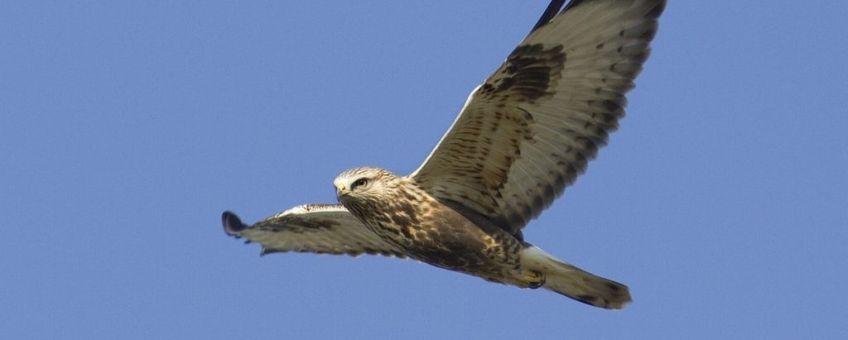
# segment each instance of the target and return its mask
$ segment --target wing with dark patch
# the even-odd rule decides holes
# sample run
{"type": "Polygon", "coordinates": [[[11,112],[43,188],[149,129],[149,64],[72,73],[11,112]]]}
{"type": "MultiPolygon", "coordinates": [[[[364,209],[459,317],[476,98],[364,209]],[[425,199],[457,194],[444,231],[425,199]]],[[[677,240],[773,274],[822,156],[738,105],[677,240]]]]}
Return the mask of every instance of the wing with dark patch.
{"type": "Polygon", "coordinates": [[[625,93],[633,87],[633,83],[649,53],[649,44],[657,31],[657,20],[665,5],[663,0],[586,0],[570,2],[558,15],[548,18],[560,4],[552,4],[531,33],[507,58],[503,65],[481,85],[474,90],[454,123],[421,167],[410,175],[428,192],[444,202],[461,206],[488,217],[496,224],[515,234],[531,219],[535,217],[586,169],[588,162],[607,141],[608,134],[616,129],[626,104],[625,93]]]}
{"type": "Polygon", "coordinates": [[[315,204],[298,206],[249,226],[242,223],[236,215],[230,212],[223,212],[222,220],[226,234],[261,244],[263,254],[288,251],[333,254],[345,254],[355,256],[365,253],[401,257],[406,257],[402,252],[373,233],[341,205],[320,205],[315,204]]]}

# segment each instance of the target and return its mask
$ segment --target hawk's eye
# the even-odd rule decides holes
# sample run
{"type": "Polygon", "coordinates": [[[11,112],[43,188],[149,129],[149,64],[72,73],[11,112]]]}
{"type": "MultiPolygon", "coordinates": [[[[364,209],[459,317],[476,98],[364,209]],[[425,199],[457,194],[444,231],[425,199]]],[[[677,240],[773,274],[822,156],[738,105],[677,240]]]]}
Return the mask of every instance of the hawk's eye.
{"type": "Polygon", "coordinates": [[[353,190],[360,186],[366,185],[368,182],[369,181],[365,178],[360,178],[353,182],[353,183],[351,186],[351,190],[353,190]]]}

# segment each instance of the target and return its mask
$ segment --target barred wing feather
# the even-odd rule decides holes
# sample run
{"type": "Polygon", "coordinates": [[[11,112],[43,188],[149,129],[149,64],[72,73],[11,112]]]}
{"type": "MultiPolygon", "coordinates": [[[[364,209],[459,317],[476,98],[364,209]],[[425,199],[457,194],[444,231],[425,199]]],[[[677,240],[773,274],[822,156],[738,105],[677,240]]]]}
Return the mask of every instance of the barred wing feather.
{"type": "Polygon", "coordinates": [[[405,257],[399,250],[379,237],[370,230],[341,205],[331,205],[312,204],[298,206],[249,226],[242,223],[236,215],[230,212],[224,212],[222,216],[225,232],[232,236],[243,238],[262,245],[262,254],[278,252],[301,252],[335,254],[345,254],[355,256],[365,253],[401,257],[405,257]]]}
{"type": "Polygon", "coordinates": [[[625,93],[633,87],[633,83],[649,53],[649,44],[657,29],[657,19],[666,4],[661,0],[586,0],[570,2],[558,15],[552,4],[532,31],[485,82],[473,91],[454,123],[422,165],[410,175],[421,187],[442,201],[487,217],[494,223],[516,235],[530,219],[534,218],[586,169],[588,162],[607,141],[608,134],[616,129],[626,104],[625,93]]]}

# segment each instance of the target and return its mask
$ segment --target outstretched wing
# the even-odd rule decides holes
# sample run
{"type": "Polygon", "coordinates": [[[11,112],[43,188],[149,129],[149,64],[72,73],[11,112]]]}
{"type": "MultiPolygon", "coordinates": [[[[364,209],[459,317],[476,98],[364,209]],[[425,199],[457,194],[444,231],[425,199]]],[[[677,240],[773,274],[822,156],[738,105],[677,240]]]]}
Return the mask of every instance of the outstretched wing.
{"type": "Polygon", "coordinates": [[[424,163],[410,176],[428,192],[444,202],[484,215],[503,228],[516,235],[530,219],[535,217],[586,169],[588,162],[607,141],[608,134],[616,129],[626,104],[625,93],[633,87],[633,82],[649,54],[649,44],[657,29],[657,19],[666,3],[662,0],[573,0],[557,15],[563,1],[554,0],[534,29],[510,55],[497,71],[473,91],[456,120],[424,163]]]}
{"type": "Polygon", "coordinates": [[[243,224],[237,216],[230,212],[223,212],[222,220],[225,232],[231,236],[242,237],[251,242],[260,243],[263,247],[262,254],[293,251],[298,252],[357,255],[364,253],[401,257],[406,257],[401,251],[372,232],[341,205],[325,205],[314,204],[298,206],[249,226],[243,224]]]}

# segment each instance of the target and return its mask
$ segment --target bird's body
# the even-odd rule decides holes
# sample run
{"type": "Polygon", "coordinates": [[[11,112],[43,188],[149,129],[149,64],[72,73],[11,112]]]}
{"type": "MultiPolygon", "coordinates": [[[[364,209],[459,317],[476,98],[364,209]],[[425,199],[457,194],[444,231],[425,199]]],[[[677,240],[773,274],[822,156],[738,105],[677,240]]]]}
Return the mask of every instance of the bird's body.
{"type": "Polygon", "coordinates": [[[593,306],[618,309],[631,300],[627,286],[592,274],[557,259],[524,240],[521,229],[554,201],[583,171],[624,115],[625,97],[648,55],[650,42],[657,30],[657,19],[665,6],[665,0],[573,0],[560,11],[564,0],[553,0],[529,35],[513,50],[502,66],[472,92],[456,120],[421,166],[408,176],[398,176],[384,169],[365,167],[342,172],[334,181],[339,205],[320,204],[298,206],[249,226],[229,211],[222,214],[226,233],[262,244],[264,253],[291,251],[356,255],[367,253],[410,258],[445,269],[466,273],[491,281],[527,288],[545,288],[593,306]]]}
{"type": "Polygon", "coordinates": [[[503,229],[489,223],[476,223],[456,210],[445,206],[416,184],[413,178],[397,176],[383,169],[369,168],[359,168],[344,172],[335,180],[340,192],[339,201],[372,232],[406,252],[412,258],[442,268],[466,273],[497,282],[508,283],[525,287],[538,286],[540,282],[525,282],[518,279],[522,272],[518,252],[527,245],[503,229]],[[361,190],[358,194],[346,193],[344,182],[354,182],[360,178],[367,178],[367,185],[380,185],[379,190],[361,190]]]}
{"type": "Polygon", "coordinates": [[[345,208],[369,230],[401,251],[409,257],[442,268],[477,276],[490,281],[526,288],[544,287],[588,304],[618,309],[631,299],[625,285],[595,276],[558,260],[523,240],[520,232],[513,234],[482,216],[456,206],[452,207],[432,196],[409,176],[399,177],[384,169],[366,167],[349,170],[339,175],[334,182],[339,200],[345,208]]]}

